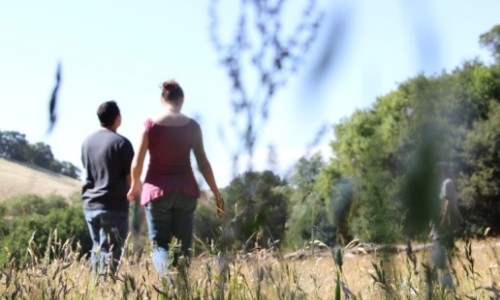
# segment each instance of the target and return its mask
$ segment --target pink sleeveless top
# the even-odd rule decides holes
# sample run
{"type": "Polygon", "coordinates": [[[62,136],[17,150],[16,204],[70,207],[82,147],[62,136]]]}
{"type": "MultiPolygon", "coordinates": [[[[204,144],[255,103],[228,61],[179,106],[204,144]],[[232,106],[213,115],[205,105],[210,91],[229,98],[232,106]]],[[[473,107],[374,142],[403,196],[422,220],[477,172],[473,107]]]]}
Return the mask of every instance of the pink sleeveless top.
{"type": "Polygon", "coordinates": [[[149,139],[149,147],[148,147],[150,158],[149,164],[142,190],[141,199],[141,204],[144,205],[157,198],[169,193],[183,193],[198,198],[200,192],[191,167],[190,154],[192,147],[192,141],[195,123],[191,118],[186,125],[178,126],[165,126],[154,123],[149,117],[144,123],[149,139]]]}

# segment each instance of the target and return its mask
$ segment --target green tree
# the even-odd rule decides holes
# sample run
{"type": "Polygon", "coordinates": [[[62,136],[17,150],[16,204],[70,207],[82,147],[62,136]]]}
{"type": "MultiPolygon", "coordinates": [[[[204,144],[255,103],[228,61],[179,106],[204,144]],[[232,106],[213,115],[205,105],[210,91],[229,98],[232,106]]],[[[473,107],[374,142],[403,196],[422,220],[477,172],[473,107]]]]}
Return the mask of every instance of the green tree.
{"type": "Polygon", "coordinates": [[[460,178],[459,190],[461,198],[468,209],[468,223],[472,225],[472,231],[481,234],[486,227],[491,227],[493,232],[497,233],[500,232],[500,226],[498,222],[498,217],[500,213],[500,105],[499,101],[492,101],[490,104],[490,110],[487,119],[483,120],[479,120],[474,124],[473,129],[468,132],[465,142],[465,150],[463,154],[468,167],[460,178]]]}
{"type": "Polygon", "coordinates": [[[80,177],[81,170],[70,162],[64,161],[61,162],[54,158],[50,145],[40,142],[31,145],[26,139],[26,135],[15,131],[0,131],[0,157],[11,159],[35,165],[54,172],[77,179],[80,177]]]}
{"type": "Polygon", "coordinates": [[[492,55],[495,59],[497,64],[500,64],[500,25],[495,25],[489,32],[485,33],[480,36],[480,44],[485,47],[490,49],[489,50],[491,51],[492,55]]]}
{"type": "Polygon", "coordinates": [[[325,164],[320,153],[316,153],[309,159],[302,157],[298,162],[294,168],[294,172],[290,179],[291,189],[292,189],[290,199],[291,212],[287,223],[286,244],[290,247],[300,247],[313,240],[320,240],[324,243],[333,245],[335,237],[334,227],[324,198],[320,193],[317,187],[317,183],[318,177],[325,164]]]}
{"type": "Polygon", "coordinates": [[[71,163],[67,161],[63,161],[61,162],[60,163],[61,167],[60,168],[60,172],[61,174],[75,179],[79,179],[81,172],[80,168],[77,167],[71,163]]]}
{"type": "Polygon", "coordinates": [[[356,111],[349,119],[344,120],[333,128],[336,138],[332,143],[332,149],[335,155],[330,164],[321,175],[320,184],[322,195],[326,198],[332,213],[337,216],[334,221],[344,237],[358,236],[369,240],[381,242],[386,240],[387,231],[374,229],[388,227],[382,223],[387,221],[389,217],[396,214],[397,206],[390,202],[394,191],[394,177],[397,170],[397,162],[394,158],[394,146],[399,135],[397,123],[400,119],[400,98],[391,95],[377,104],[373,109],[361,110],[356,111]],[[383,222],[378,225],[377,221],[383,222]]]}
{"type": "MultiPolygon", "coordinates": [[[[324,170],[319,181],[322,194],[331,202],[335,202],[335,187],[339,180],[347,180],[353,187],[352,200],[349,205],[347,217],[349,234],[358,236],[374,241],[386,241],[396,238],[402,234],[401,228],[390,224],[404,224],[407,232],[424,232],[427,228],[428,221],[435,216],[437,194],[436,189],[439,183],[434,175],[438,162],[445,161],[456,165],[455,175],[473,169],[477,169],[476,162],[464,157],[464,151],[468,134],[478,121],[489,119],[492,99],[500,99],[498,66],[488,67],[477,61],[469,61],[449,73],[444,72],[434,76],[419,75],[402,83],[396,90],[378,99],[372,107],[357,111],[333,127],[335,139],[331,144],[335,156],[324,170]],[[401,216],[406,217],[406,222],[402,223],[401,216]]],[[[462,188],[463,180],[458,186],[459,192],[462,188]]]]}
{"type": "Polygon", "coordinates": [[[16,160],[21,162],[32,163],[32,152],[28,142],[26,139],[26,135],[15,131],[0,131],[0,157],[16,160]]]}
{"type": "Polygon", "coordinates": [[[251,247],[256,243],[262,246],[269,246],[269,242],[273,243],[278,240],[282,240],[285,232],[285,226],[288,216],[288,191],[287,182],[270,171],[258,172],[248,171],[230,181],[229,187],[224,189],[224,194],[228,211],[226,219],[229,220],[225,227],[230,228],[233,241],[235,246],[251,247]]]}
{"type": "Polygon", "coordinates": [[[53,154],[50,146],[44,143],[40,142],[39,142],[32,145],[30,145],[32,149],[33,157],[33,163],[38,166],[47,169],[51,170],[51,165],[54,160],[54,156],[53,154]]]}

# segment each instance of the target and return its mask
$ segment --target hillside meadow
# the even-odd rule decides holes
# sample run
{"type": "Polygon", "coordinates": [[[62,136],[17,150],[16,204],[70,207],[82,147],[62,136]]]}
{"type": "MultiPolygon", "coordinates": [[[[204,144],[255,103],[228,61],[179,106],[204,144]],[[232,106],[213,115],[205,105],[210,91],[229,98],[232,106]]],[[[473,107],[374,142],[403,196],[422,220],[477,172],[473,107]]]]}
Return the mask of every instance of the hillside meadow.
{"type": "Polygon", "coordinates": [[[81,186],[81,182],[75,179],[46,170],[35,166],[12,161],[0,157],[0,201],[19,194],[26,193],[32,193],[43,196],[51,194],[58,194],[67,197],[75,193],[80,192],[81,186]]]}
{"type": "MultiPolygon", "coordinates": [[[[222,254],[217,241],[207,246],[198,239],[196,249],[203,249],[195,254],[190,269],[173,269],[168,279],[157,278],[149,254],[149,246],[145,241],[145,232],[130,237],[118,274],[92,277],[89,271],[88,256],[80,256],[79,243],[59,239],[56,231],[51,234],[47,244],[37,245],[34,237],[24,246],[27,251],[3,248],[8,258],[7,262],[0,266],[0,299],[241,299],[498,299],[500,276],[500,238],[488,238],[457,242],[457,251],[451,258],[445,272],[436,268],[432,244],[414,245],[415,252],[386,252],[361,242],[350,244],[343,248],[331,249],[319,243],[317,248],[299,250],[293,253],[259,248],[249,254],[233,250],[222,254]]],[[[21,193],[34,193],[40,195],[56,194],[69,196],[79,191],[81,182],[34,167],[0,159],[0,200],[21,193]]],[[[204,204],[209,201],[207,197],[200,200],[204,204]]]]}

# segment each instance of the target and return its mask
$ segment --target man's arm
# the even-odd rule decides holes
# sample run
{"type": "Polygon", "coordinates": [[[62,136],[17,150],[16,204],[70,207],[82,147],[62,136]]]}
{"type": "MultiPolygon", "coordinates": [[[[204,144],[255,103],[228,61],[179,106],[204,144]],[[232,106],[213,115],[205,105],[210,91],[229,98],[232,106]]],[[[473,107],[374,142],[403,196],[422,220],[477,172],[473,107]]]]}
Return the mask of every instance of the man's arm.
{"type": "Polygon", "coordinates": [[[444,225],[447,218],[448,218],[449,210],[449,200],[446,198],[444,198],[443,201],[443,208],[442,217],[440,223],[441,227],[442,226],[444,225]]]}

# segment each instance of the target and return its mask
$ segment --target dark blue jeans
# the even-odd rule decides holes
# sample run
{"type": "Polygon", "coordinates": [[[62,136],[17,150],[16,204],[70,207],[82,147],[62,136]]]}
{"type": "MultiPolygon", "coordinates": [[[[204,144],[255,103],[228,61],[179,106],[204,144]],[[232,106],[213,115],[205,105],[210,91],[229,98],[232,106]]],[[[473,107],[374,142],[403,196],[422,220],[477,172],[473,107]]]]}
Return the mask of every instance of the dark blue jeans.
{"type": "Polygon", "coordinates": [[[146,205],[146,217],[149,230],[150,239],[153,243],[152,256],[154,265],[159,275],[165,275],[169,266],[169,246],[174,236],[180,243],[180,253],[174,252],[173,264],[176,265],[178,256],[183,256],[189,259],[189,250],[191,246],[193,230],[194,216],[197,204],[197,199],[193,197],[180,193],[172,193],[153,200],[146,205]]]}
{"type": "Polygon", "coordinates": [[[91,265],[93,273],[98,271],[100,274],[104,273],[106,266],[109,266],[112,272],[116,272],[117,267],[121,256],[125,240],[126,240],[129,228],[129,218],[128,211],[83,210],[93,244],[91,255],[91,265]]]}

